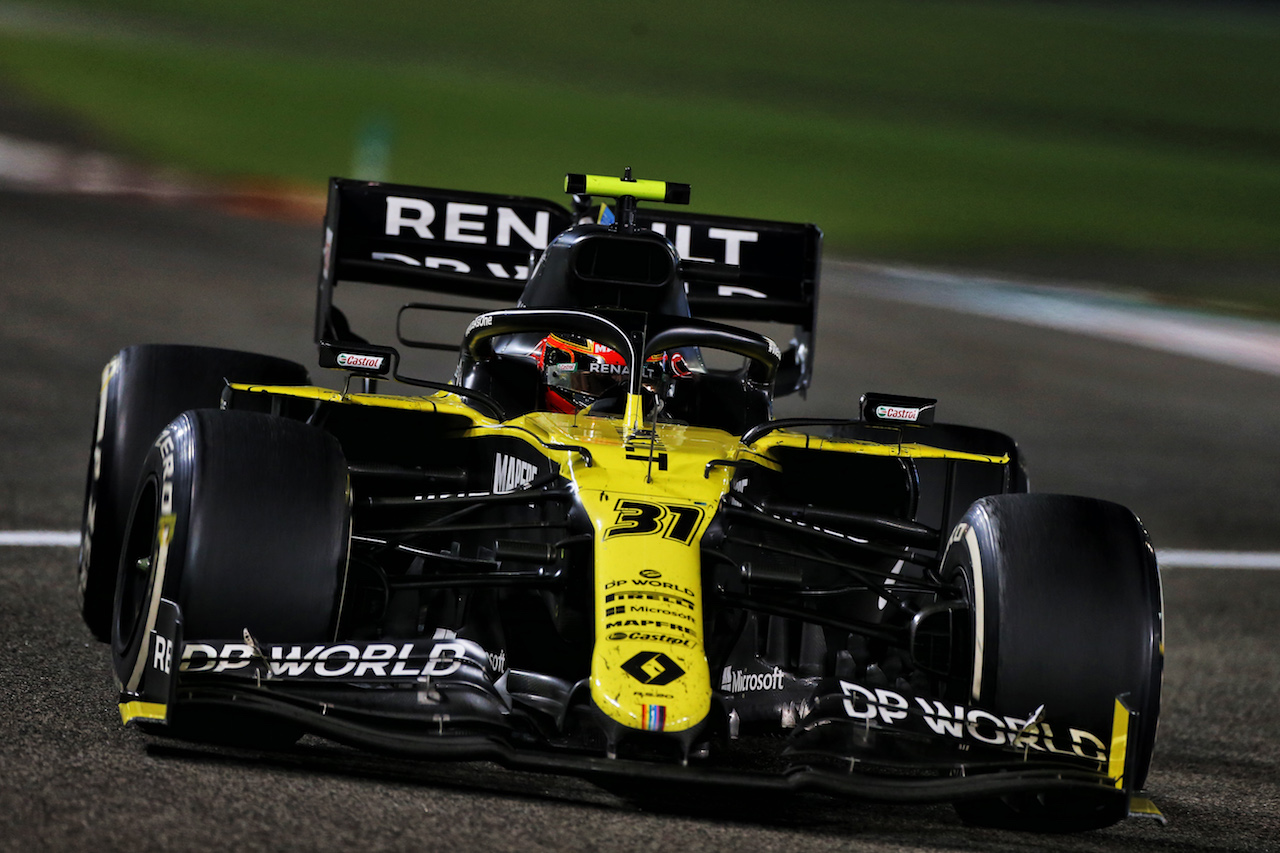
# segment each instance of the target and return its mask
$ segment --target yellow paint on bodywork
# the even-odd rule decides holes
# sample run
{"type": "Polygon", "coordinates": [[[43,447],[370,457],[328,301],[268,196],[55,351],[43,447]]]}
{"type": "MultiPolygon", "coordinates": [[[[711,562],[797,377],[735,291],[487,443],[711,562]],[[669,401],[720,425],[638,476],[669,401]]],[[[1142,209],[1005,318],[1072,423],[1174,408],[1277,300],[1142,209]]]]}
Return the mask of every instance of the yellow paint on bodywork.
{"type": "Polygon", "coordinates": [[[704,618],[700,541],[730,482],[730,470],[715,467],[706,477],[706,461],[731,454],[738,440],[721,431],[665,425],[655,437],[627,439],[624,425],[608,419],[578,418],[581,428],[566,429],[566,439],[590,444],[593,457],[590,468],[577,458],[570,462],[570,477],[577,482],[581,502],[593,524],[595,541],[595,639],[590,676],[590,691],[595,704],[609,717],[627,727],[645,730],[684,731],[699,724],[710,710],[711,683],[704,647],[704,618]]]}
{"type": "Polygon", "coordinates": [[[136,701],[119,703],[119,709],[123,724],[127,725],[138,720],[165,722],[167,718],[167,704],[136,701]]]}
{"type": "Polygon", "coordinates": [[[382,394],[352,393],[347,394],[328,388],[313,386],[276,386],[235,383],[229,383],[232,389],[249,393],[259,393],[325,402],[414,411],[461,415],[467,417],[476,422],[492,424],[497,423],[464,403],[459,396],[443,391],[427,396],[406,396],[382,394]]]}
{"type": "MultiPolygon", "coordinates": [[[[631,181],[605,176],[585,175],[585,194],[618,198],[624,196],[631,196],[641,200],[663,202],[667,193],[667,181],[638,179],[631,181]]],[[[566,176],[565,188],[567,193],[569,181],[566,176]]]]}
{"type": "MultiPolygon", "coordinates": [[[[776,430],[759,439],[748,449],[734,439],[726,447],[726,457],[735,458],[746,454],[759,460],[775,447],[805,449],[878,456],[949,459],[1007,465],[1010,457],[969,453],[913,443],[884,443],[853,439],[816,436],[784,430],[776,430]]],[[[443,391],[427,396],[403,396],[382,394],[344,393],[318,386],[276,386],[229,383],[234,390],[314,400],[324,402],[460,415],[470,418],[477,426],[488,425],[497,426],[497,422],[467,405],[461,397],[443,391]]],[[[628,394],[624,419],[628,432],[635,433],[642,425],[642,397],[628,394]]],[[[508,420],[505,425],[520,427],[546,413],[535,413],[508,420]]],[[[660,429],[681,428],[663,424],[660,429]]]]}
{"type": "Polygon", "coordinates": [[[1108,775],[1114,782],[1115,787],[1120,788],[1124,786],[1124,775],[1128,744],[1128,739],[1131,717],[1131,713],[1120,698],[1116,698],[1114,706],[1113,715],[1113,725],[1109,752],[1108,775]]]}
{"type": "Polygon", "coordinates": [[[640,730],[683,731],[698,725],[710,710],[711,682],[704,647],[700,541],[731,482],[731,468],[706,466],[710,460],[742,456],[773,464],[742,447],[737,438],[720,430],[664,424],[654,433],[637,433],[639,425],[626,418],[535,412],[499,426],[472,428],[467,435],[500,434],[521,436],[541,446],[541,452],[559,462],[562,474],[576,484],[580,501],[593,526],[595,637],[589,681],[592,700],[603,713],[623,726],[640,730]],[[569,450],[552,450],[549,446],[588,448],[591,458],[569,450]]]}
{"type": "Polygon", "coordinates": [[[644,424],[644,401],[642,395],[627,393],[625,411],[623,419],[627,436],[632,436],[643,430],[644,424]]]}
{"type": "Polygon", "coordinates": [[[1151,799],[1144,797],[1134,796],[1130,798],[1129,817],[1136,817],[1152,819],[1163,825],[1169,823],[1167,819],[1151,799]]]}
{"type": "Polygon", "coordinates": [[[881,443],[855,439],[823,437],[777,429],[754,442],[752,447],[759,452],[766,453],[773,447],[794,448],[866,455],[914,458],[949,459],[997,464],[1006,464],[1010,461],[1007,455],[996,456],[970,453],[911,443],[881,443]]]}
{"type": "Polygon", "coordinates": [[[779,471],[780,463],[769,454],[775,448],[798,448],[864,455],[951,459],[1006,465],[1009,457],[972,454],[919,445],[827,438],[780,430],[768,434],[748,447],[732,434],[715,429],[664,423],[646,431],[642,397],[629,395],[623,417],[537,412],[499,423],[477,413],[458,396],[444,392],[422,397],[341,393],[322,387],[232,385],[236,390],[289,396],[339,404],[371,406],[466,416],[472,424],[461,433],[468,437],[499,435],[519,438],[559,466],[561,475],[573,482],[593,529],[595,636],[589,681],[592,700],[603,713],[626,728],[683,732],[698,725],[710,710],[712,689],[704,645],[704,610],[700,542],[733,480],[733,463],[749,463],[779,471]]]}

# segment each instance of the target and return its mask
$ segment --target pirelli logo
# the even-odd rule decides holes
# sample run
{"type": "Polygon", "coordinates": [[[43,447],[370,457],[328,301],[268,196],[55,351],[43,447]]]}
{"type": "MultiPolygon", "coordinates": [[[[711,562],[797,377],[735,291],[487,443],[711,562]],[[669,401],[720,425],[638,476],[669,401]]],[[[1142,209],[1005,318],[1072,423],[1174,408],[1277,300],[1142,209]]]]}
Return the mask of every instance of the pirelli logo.
{"type": "Polygon", "coordinates": [[[605,599],[606,604],[611,604],[615,602],[648,602],[658,604],[672,605],[693,610],[695,606],[691,600],[677,596],[650,592],[618,592],[606,594],[605,599]]]}

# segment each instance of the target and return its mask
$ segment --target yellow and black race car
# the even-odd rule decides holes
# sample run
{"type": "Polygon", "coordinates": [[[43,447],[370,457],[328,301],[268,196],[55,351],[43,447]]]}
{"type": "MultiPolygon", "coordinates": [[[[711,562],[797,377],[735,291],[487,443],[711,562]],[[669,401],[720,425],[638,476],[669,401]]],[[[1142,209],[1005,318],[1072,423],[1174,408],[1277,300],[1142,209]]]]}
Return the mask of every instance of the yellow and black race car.
{"type": "Polygon", "coordinates": [[[105,367],[92,446],[79,568],[82,612],[93,633],[111,645],[122,719],[161,733],[285,748],[306,733],[397,755],[480,761],[580,776],[621,792],[731,785],[779,794],[806,790],[882,802],[953,802],[968,822],[1047,831],[1095,828],[1155,807],[1141,793],[1154,746],[1162,674],[1161,593],[1154,553],[1141,523],[1124,507],[1088,498],[1030,493],[1016,443],[997,432],[934,422],[935,400],[867,393],[849,419],[772,419],[773,395],[804,391],[812,373],[821,235],[817,227],[638,207],[638,202],[688,203],[688,185],[631,179],[568,175],[573,209],[535,199],[334,179],[330,191],[315,327],[321,366],[345,372],[341,390],[311,385],[304,367],[272,357],[199,347],[148,345],[126,348],[105,367]],[[334,300],[340,285],[369,295],[432,291],[446,301],[394,308],[394,347],[368,341],[334,300]],[[408,355],[456,350],[450,382],[408,375],[408,355]],[[437,317],[471,317],[460,342],[430,342],[412,330],[437,317]],[[786,351],[754,327],[788,326],[786,351]],[[483,312],[457,299],[499,299],[512,306],[483,312]]]}

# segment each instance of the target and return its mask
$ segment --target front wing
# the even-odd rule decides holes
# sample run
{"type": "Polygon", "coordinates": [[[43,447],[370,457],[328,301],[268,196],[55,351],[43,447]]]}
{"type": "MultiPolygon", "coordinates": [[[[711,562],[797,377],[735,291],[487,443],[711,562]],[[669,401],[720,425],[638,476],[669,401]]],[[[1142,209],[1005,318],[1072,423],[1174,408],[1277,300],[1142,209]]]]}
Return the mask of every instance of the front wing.
{"type": "MultiPolygon", "coordinates": [[[[162,598],[138,691],[120,695],[123,722],[171,723],[187,709],[224,707],[289,722],[307,732],[356,747],[424,760],[490,761],[511,769],[565,774],[604,785],[709,786],[786,794],[813,792],[871,802],[920,804],[1031,793],[1088,796],[1118,820],[1129,813],[1153,813],[1155,807],[1123,783],[1135,758],[1125,747],[1134,714],[1117,698],[1112,731],[1103,736],[1071,729],[1057,731],[1040,719],[1016,720],[980,709],[913,696],[903,691],[833,679],[791,680],[774,700],[795,713],[787,738],[755,738],[731,729],[722,745],[685,763],[670,755],[603,757],[603,739],[591,723],[585,683],[573,685],[539,674],[496,670],[501,664],[475,643],[454,637],[405,641],[265,645],[247,634],[238,640],[184,641],[179,607],[162,598]]],[[[749,696],[721,691],[716,695],[733,721],[733,703],[749,696]]]]}

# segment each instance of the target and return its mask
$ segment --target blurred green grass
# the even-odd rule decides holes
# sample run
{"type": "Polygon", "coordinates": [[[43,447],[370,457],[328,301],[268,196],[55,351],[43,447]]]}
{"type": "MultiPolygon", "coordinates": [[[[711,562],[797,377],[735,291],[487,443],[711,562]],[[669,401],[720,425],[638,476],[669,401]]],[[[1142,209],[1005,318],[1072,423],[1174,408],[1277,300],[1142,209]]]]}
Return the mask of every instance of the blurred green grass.
{"type": "Polygon", "coordinates": [[[813,221],[824,227],[829,251],[870,257],[1089,270],[1095,260],[1149,278],[1141,283],[1169,295],[1280,310],[1280,15],[1222,7],[1115,7],[1072,3],[810,0],[694,4],[662,0],[617,4],[431,2],[367,5],[327,0],[298,4],[244,0],[50,0],[22,5],[22,25],[0,26],[0,76],[90,123],[115,145],[157,161],[220,176],[263,176],[318,186],[331,174],[350,175],[360,137],[380,130],[391,144],[386,180],[554,197],[563,171],[617,173],[628,164],[641,175],[691,182],[695,208],[742,215],[813,221]]]}

